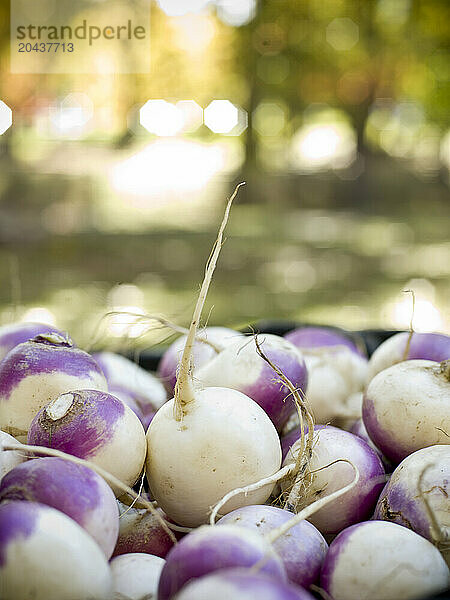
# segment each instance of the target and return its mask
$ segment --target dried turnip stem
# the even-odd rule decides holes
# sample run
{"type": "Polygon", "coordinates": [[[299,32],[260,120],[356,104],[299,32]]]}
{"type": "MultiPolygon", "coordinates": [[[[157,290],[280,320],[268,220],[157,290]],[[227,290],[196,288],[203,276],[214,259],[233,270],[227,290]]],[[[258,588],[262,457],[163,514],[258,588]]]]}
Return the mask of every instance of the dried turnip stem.
{"type": "Polygon", "coordinates": [[[207,295],[223,242],[223,235],[229,216],[232,203],[237,194],[239,189],[245,182],[238,184],[227,203],[224,216],[220,226],[218,234],[206,266],[204,279],[202,283],[200,293],[195,308],[188,335],[181,360],[175,388],[174,400],[174,418],[178,421],[182,420],[185,413],[185,405],[194,400],[194,393],[191,369],[192,357],[193,349],[201,315],[207,295]]]}
{"type": "Polygon", "coordinates": [[[353,468],[355,475],[353,479],[350,483],[327,496],[316,501],[309,505],[298,513],[290,520],[278,528],[271,531],[265,538],[272,543],[283,535],[299,522],[308,518],[313,514],[326,505],[347,492],[357,485],[360,477],[359,469],[349,460],[345,459],[338,459],[321,468],[320,470],[327,468],[339,462],[346,462],[353,468]]]}
{"type": "Polygon", "coordinates": [[[239,494],[246,494],[261,488],[267,485],[275,483],[283,479],[291,473],[293,472],[294,467],[292,464],[284,467],[272,475],[247,486],[235,489],[226,494],[212,509],[210,517],[210,525],[214,525],[219,511],[230,499],[239,494]]]}
{"type": "Polygon", "coordinates": [[[287,474],[294,482],[284,506],[285,509],[294,512],[299,497],[310,481],[310,476],[307,471],[312,455],[313,440],[314,434],[314,421],[312,416],[306,405],[304,397],[302,397],[303,392],[295,387],[289,379],[284,374],[264,353],[256,335],[255,334],[254,338],[258,354],[265,360],[278,376],[278,381],[290,390],[290,394],[285,400],[292,395],[297,409],[300,423],[300,446],[297,458],[293,470],[287,474]],[[306,419],[308,427],[308,434],[306,439],[304,428],[304,418],[306,419]]]}
{"type": "Polygon", "coordinates": [[[61,458],[70,462],[88,467],[102,477],[112,485],[120,489],[125,493],[138,500],[157,518],[164,530],[173,542],[177,542],[176,538],[168,526],[166,522],[161,516],[151,502],[137,493],[130,487],[116,477],[105,470],[101,467],[91,462],[53,448],[38,446],[19,444],[0,444],[0,451],[16,451],[40,454],[61,458]]]}

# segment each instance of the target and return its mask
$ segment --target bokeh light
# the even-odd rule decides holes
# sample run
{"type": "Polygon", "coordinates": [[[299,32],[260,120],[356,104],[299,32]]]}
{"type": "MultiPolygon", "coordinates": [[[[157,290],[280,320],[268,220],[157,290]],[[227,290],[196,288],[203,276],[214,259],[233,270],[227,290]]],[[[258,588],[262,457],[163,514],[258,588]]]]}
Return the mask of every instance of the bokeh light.
{"type": "Polygon", "coordinates": [[[237,107],[228,100],[214,100],[204,109],[204,121],[206,126],[215,133],[220,133],[224,134],[229,133],[238,125],[239,119],[239,111],[237,107]]]}
{"type": "Polygon", "coordinates": [[[329,168],[344,168],[348,166],[356,159],[356,141],[354,132],[348,124],[336,122],[337,123],[328,123],[308,124],[299,129],[293,137],[291,145],[291,160],[294,167],[306,170],[319,170],[329,168]]]}
{"type": "Polygon", "coordinates": [[[153,99],[146,102],[140,109],[140,123],[147,131],[158,136],[173,136],[180,132],[183,126],[183,114],[175,105],[162,99],[153,99]]]}

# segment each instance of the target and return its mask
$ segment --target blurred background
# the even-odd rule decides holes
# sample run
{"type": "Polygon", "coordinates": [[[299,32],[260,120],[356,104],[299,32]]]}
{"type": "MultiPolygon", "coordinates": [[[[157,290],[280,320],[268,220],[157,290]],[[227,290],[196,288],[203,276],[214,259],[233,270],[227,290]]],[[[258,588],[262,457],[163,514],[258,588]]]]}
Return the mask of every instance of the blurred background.
{"type": "MultiPolygon", "coordinates": [[[[9,72],[9,1],[0,2],[0,325],[21,319],[50,322],[69,330],[81,345],[98,340],[114,346],[151,346],[168,335],[143,315],[161,315],[187,327],[226,199],[238,181],[246,181],[233,208],[225,243],[207,303],[209,324],[240,326],[262,319],[294,319],[349,328],[408,328],[412,313],[411,288],[415,293],[414,328],[418,331],[449,331],[450,261],[449,169],[450,165],[449,76],[450,6],[447,0],[164,0],[151,1],[151,73],[113,75],[110,66],[127,59],[126,51],[115,57],[102,45],[96,74],[20,75],[9,72]]],[[[95,10],[104,11],[107,2],[97,1],[95,10]]]]}

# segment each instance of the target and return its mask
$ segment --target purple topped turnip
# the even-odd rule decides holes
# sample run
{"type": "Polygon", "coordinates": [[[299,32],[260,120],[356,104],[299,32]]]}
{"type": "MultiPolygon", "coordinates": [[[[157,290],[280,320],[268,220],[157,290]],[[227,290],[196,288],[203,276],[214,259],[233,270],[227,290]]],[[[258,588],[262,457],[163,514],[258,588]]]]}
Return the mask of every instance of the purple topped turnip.
{"type": "Polygon", "coordinates": [[[61,394],[75,389],[91,389],[106,390],[107,386],[105,378],[100,368],[89,354],[74,347],[72,341],[55,333],[39,335],[30,341],[20,344],[9,353],[0,364],[0,428],[15,437],[24,438],[35,415],[44,406],[61,394]]]}
{"type": "Polygon", "coordinates": [[[161,575],[158,592],[158,600],[168,600],[174,597],[181,588],[192,579],[201,577],[214,571],[232,567],[251,567],[258,564],[258,571],[269,575],[282,581],[286,581],[286,574],[282,561],[269,542],[262,536],[250,530],[230,525],[220,526],[203,526],[185,536],[168,554],[161,575]]]}
{"type": "MultiPolygon", "coordinates": [[[[322,563],[327,552],[328,546],[321,533],[309,522],[305,520],[293,526],[287,533],[275,540],[273,546],[283,562],[289,580],[296,584],[307,588],[318,580],[322,563]]],[[[220,519],[216,525],[234,525],[256,531],[263,536],[291,520],[292,513],[277,507],[262,505],[254,505],[240,508],[229,513],[220,519]]]]}
{"type": "Polygon", "coordinates": [[[308,385],[307,396],[310,408],[316,423],[323,423],[333,422],[337,419],[359,418],[361,411],[360,399],[356,394],[362,391],[367,377],[367,360],[357,345],[346,336],[335,331],[316,327],[296,329],[284,336],[297,347],[303,354],[308,372],[308,385]]]}
{"type": "MultiPolygon", "coordinates": [[[[262,407],[271,419],[278,431],[282,429],[292,413],[296,411],[296,406],[288,388],[280,382],[271,366],[259,355],[256,345],[252,338],[245,337],[234,341],[202,367],[196,370],[194,374],[195,379],[203,386],[208,387],[216,386],[227,387],[238,390],[250,397],[262,407]]],[[[262,351],[273,364],[278,367],[297,389],[306,392],[308,376],[303,358],[294,346],[279,336],[268,334],[259,334],[257,338],[262,351]]]]}
{"type": "Polygon", "coordinates": [[[63,512],[73,519],[93,537],[102,549],[107,559],[111,557],[117,539],[119,527],[119,513],[115,497],[111,489],[101,477],[85,466],[73,464],[62,459],[49,457],[32,460],[18,466],[7,474],[2,480],[0,486],[0,501],[17,500],[23,500],[45,504],[63,512]]]}
{"type": "Polygon", "coordinates": [[[433,445],[450,443],[450,361],[440,363],[424,360],[408,360],[381,371],[371,381],[364,396],[363,407],[363,421],[370,438],[385,456],[397,464],[407,456],[418,449],[433,445]]]}
{"type": "MultiPolygon", "coordinates": [[[[377,454],[360,438],[348,432],[330,426],[325,428],[319,428],[314,431],[313,451],[309,466],[310,482],[304,493],[297,501],[300,506],[308,506],[318,499],[326,497],[343,487],[354,479],[354,467],[359,471],[359,480],[355,486],[337,499],[315,512],[309,519],[323,534],[334,534],[349,526],[370,516],[386,479],[383,466],[377,454]]],[[[299,446],[298,442],[291,447],[284,462],[285,466],[295,462],[299,446]]],[[[288,487],[288,482],[283,482],[282,487],[288,487]]]]}
{"type": "Polygon", "coordinates": [[[32,322],[17,322],[0,327],[0,361],[14,348],[20,344],[30,340],[39,335],[45,335],[55,333],[62,337],[66,337],[66,334],[51,325],[47,324],[32,322]]]}
{"type": "Polygon", "coordinates": [[[394,471],[389,481],[380,495],[373,518],[393,522],[411,529],[434,543],[449,560],[450,522],[450,445],[435,445],[417,451],[405,458],[394,471]]]}
{"type": "MultiPolygon", "coordinates": [[[[94,390],[80,390],[62,394],[42,409],[32,421],[28,434],[28,444],[50,447],[90,461],[106,470],[128,485],[133,485],[141,473],[145,459],[146,449],[145,433],[139,419],[128,406],[110,394],[94,390]]],[[[113,486],[115,493],[122,492],[113,486]]]]}
{"type": "Polygon", "coordinates": [[[357,524],[341,532],[332,543],[322,568],[321,579],[321,587],[335,600],[415,600],[430,596],[446,589],[450,583],[449,570],[438,550],[426,539],[406,528],[393,523],[381,521],[371,521],[357,524]]]}
{"type": "Polygon", "coordinates": [[[112,581],[110,569],[103,552],[91,536],[72,519],[59,511],[39,503],[22,501],[11,501],[0,505],[0,587],[2,600],[111,600],[112,588],[112,581]]]}
{"type": "Polygon", "coordinates": [[[224,569],[194,580],[186,585],[176,597],[176,600],[256,600],[314,600],[313,596],[305,590],[297,586],[273,579],[264,574],[248,569],[224,569]]]}
{"type": "MultiPolygon", "coordinates": [[[[217,326],[215,327],[206,327],[196,334],[196,340],[193,349],[193,354],[192,361],[196,370],[213,358],[219,352],[232,343],[238,338],[243,337],[243,334],[232,329],[217,326]],[[202,339],[209,343],[201,342],[202,339]]],[[[187,338],[187,334],[175,340],[164,353],[158,366],[158,374],[171,397],[174,393],[177,376],[177,372],[186,342],[187,338]]]]}
{"type": "Polygon", "coordinates": [[[417,359],[430,360],[436,362],[441,362],[450,358],[450,336],[444,334],[432,333],[417,333],[401,332],[389,338],[378,347],[369,360],[367,381],[370,382],[373,377],[381,371],[400,362],[417,359]]]}
{"type": "MultiPolygon", "coordinates": [[[[163,405],[155,415],[147,431],[148,452],[146,474],[152,494],[165,513],[178,524],[191,527],[207,522],[211,507],[228,492],[273,476],[279,469],[281,461],[280,441],[275,428],[266,413],[251,399],[242,393],[233,389],[213,387],[201,390],[196,387],[192,371],[192,354],[202,310],[222,244],[223,233],[235,193],[228,202],[224,217],[208,263],[181,360],[174,398],[163,405]]],[[[269,496],[274,486],[274,481],[246,494],[240,493],[224,506],[225,513],[246,504],[263,503],[269,496]]]]}

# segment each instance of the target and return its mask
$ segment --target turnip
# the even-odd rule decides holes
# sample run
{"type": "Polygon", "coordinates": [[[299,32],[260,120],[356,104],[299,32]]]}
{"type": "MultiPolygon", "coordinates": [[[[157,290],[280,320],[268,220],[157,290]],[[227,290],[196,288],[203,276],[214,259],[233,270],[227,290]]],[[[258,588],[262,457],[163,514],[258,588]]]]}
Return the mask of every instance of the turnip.
{"type": "MultiPolygon", "coordinates": [[[[141,473],[145,459],[146,451],[145,433],[139,419],[128,406],[110,394],[94,390],[78,390],[63,394],[45,406],[33,419],[28,434],[28,444],[51,447],[88,460],[102,467],[128,485],[133,485],[141,473]]],[[[120,491],[113,487],[116,494],[120,491]]]]}
{"type": "MultiPolygon", "coordinates": [[[[327,552],[328,546],[321,533],[309,522],[304,520],[294,526],[286,533],[275,540],[273,546],[283,562],[289,580],[296,584],[307,588],[318,580],[322,563],[327,552]]],[[[218,521],[217,525],[234,525],[256,531],[263,536],[292,519],[292,513],[277,507],[262,505],[254,505],[240,508],[233,511],[224,516],[218,521]]]]}
{"type": "Polygon", "coordinates": [[[301,351],[304,357],[308,371],[308,386],[307,395],[310,408],[316,423],[334,422],[338,419],[358,418],[362,412],[356,394],[362,391],[367,377],[367,360],[362,352],[352,340],[340,333],[322,328],[313,327],[297,329],[284,336],[301,351]]]}
{"type": "MultiPolygon", "coordinates": [[[[251,338],[237,339],[200,368],[196,369],[194,376],[199,383],[206,387],[211,386],[228,387],[242,392],[258,403],[270,417],[276,428],[280,431],[296,408],[288,388],[280,383],[270,365],[259,355],[257,347],[251,338]]],[[[279,368],[297,389],[306,392],[308,376],[303,358],[294,345],[279,336],[268,334],[258,334],[257,340],[263,352],[270,361],[279,368]]]]}
{"type": "Polygon", "coordinates": [[[377,373],[395,364],[406,360],[419,359],[429,360],[437,362],[441,362],[450,358],[450,336],[444,334],[430,333],[401,332],[390,337],[375,350],[369,361],[367,379],[369,383],[377,373]]]}
{"type": "Polygon", "coordinates": [[[409,528],[433,542],[449,560],[450,524],[450,445],[435,445],[417,451],[405,458],[395,470],[380,496],[374,514],[374,518],[394,522],[409,528]]]}
{"type": "MultiPolygon", "coordinates": [[[[165,513],[178,524],[193,527],[206,522],[211,506],[229,491],[271,477],[278,471],[281,461],[281,446],[276,430],[266,413],[252,400],[240,392],[227,388],[212,387],[200,390],[195,387],[192,375],[192,353],[198,325],[204,303],[221,247],[224,230],[236,190],[228,202],[218,236],[208,263],[181,360],[174,398],[162,406],[153,419],[147,432],[148,451],[146,473],[152,494],[165,513]]],[[[263,503],[270,495],[275,481],[267,481],[265,485],[246,494],[240,494],[224,507],[225,513],[246,504],[263,503]]]]}
{"type": "Polygon", "coordinates": [[[0,505],[0,592],[2,600],[111,600],[112,580],[109,566],[103,552],[91,536],[72,519],[56,509],[34,502],[12,501],[0,505]]]}
{"type": "MultiPolygon", "coordinates": [[[[352,489],[316,512],[309,520],[324,534],[334,534],[349,526],[370,516],[386,479],[383,466],[378,456],[362,439],[348,432],[330,426],[314,430],[313,452],[309,463],[306,482],[302,494],[297,497],[297,507],[291,497],[291,501],[296,509],[311,504],[317,499],[325,498],[351,481],[354,477],[353,473],[355,468],[359,471],[359,481],[352,489]]],[[[299,442],[291,447],[284,462],[284,466],[295,463],[299,442]]],[[[284,489],[289,489],[289,479],[281,484],[284,489]]]]}
{"type": "MultiPolygon", "coordinates": [[[[211,359],[226,346],[233,342],[238,338],[243,337],[243,334],[230,328],[220,327],[206,327],[197,333],[193,351],[192,362],[196,369],[200,367],[211,359]]],[[[189,335],[185,334],[174,341],[164,353],[158,365],[158,375],[163,382],[169,394],[173,395],[177,378],[177,372],[179,365],[188,336],[189,335]]]]}
{"type": "Polygon", "coordinates": [[[55,333],[38,336],[27,342],[18,345],[0,363],[0,428],[15,437],[25,438],[31,421],[40,409],[60,394],[76,389],[91,389],[106,390],[107,386],[105,378],[99,367],[89,354],[74,347],[72,341],[55,333]]]}
{"type": "Polygon", "coordinates": [[[282,561],[270,544],[260,535],[250,530],[230,525],[220,526],[203,526],[185,536],[168,554],[160,578],[158,592],[158,600],[170,600],[188,581],[218,570],[233,567],[250,567],[258,565],[259,571],[281,580],[286,581],[286,573],[282,561]]]}
{"type": "MultiPolygon", "coordinates": [[[[26,456],[19,451],[15,450],[16,451],[0,452],[0,480],[11,470],[26,460],[26,456]]],[[[17,440],[12,436],[0,430],[0,445],[10,443],[17,444],[17,440]]]]}
{"type": "Polygon", "coordinates": [[[382,521],[371,521],[353,525],[339,534],[331,544],[322,569],[321,578],[321,587],[335,600],[415,600],[434,594],[446,589],[450,582],[449,570],[438,550],[429,541],[405,527],[382,521]]]}
{"type": "MultiPolygon", "coordinates": [[[[174,542],[161,525],[161,520],[153,513],[144,508],[136,508],[136,504],[131,507],[123,505],[119,506],[120,514],[118,539],[114,549],[113,556],[131,553],[145,553],[164,558],[173,546],[174,542]]],[[[160,514],[164,519],[164,514],[160,514]]]]}
{"type": "Polygon", "coordinates": [[[110,563],[113,581],[113,600],[151,600],[156,599],[157,589],[161,571],[164,565],[165,561],[161,558],[147,554],[137,553],[131,553],[114,558],[110,563]]]}
{"type": "Polygon", "coordinates": [[[148,425],[150,418],[156,411],[167,399],[165,388],[159,379],[136,364],[123,356],[110,352],[101,352],[93,354],[93,357],[100,366],[105,375],[108,385],[109,391],[124,401],[134,410],[134,402],[138,406],[141,414],[144,427],[146,429],[148,425]]]}
{"type": "Polygon", "coordinates": [[[369,436],[385,456],[397,464],[407,456],[418,449],[433,445],[450,443],[450,360],[440,363],[424,360],[410,360],[396,364],[378,373],[369,384],[364,396],[363,407],[363,421],[369,436]]]}
{"type": "Polygon", "coordinates": [[[273,579],[265,575],[250,569],[224,569],[191,581],[176,595],[176,600],[266,600],[314,600],[313,596],[305,590],[297,586],[273,579]]]}
{"type": "Polygon", "coordinates": [[[90,469],[84,466],[70,463],[60,458],[49,457],[36,460],[32,460],[18,466],[7,474],[0,483],[0,501],[15,500],[23,500],[41,503],[61,511],[73,519],[91,535],[102,549],[108,560],[111,556],[116,543],[119,529],[119,514],[115,497],[109,485],[98,475],[90,469]]]}
{"type": "Polygon", "coordinates": [[[54,327],[47,324],[32,322],[17,322],[0,327],[0,361],[14,348],[18,345],[31,339],[39,335],[56,334],[64,338],[66,334],[54,327]]]}

